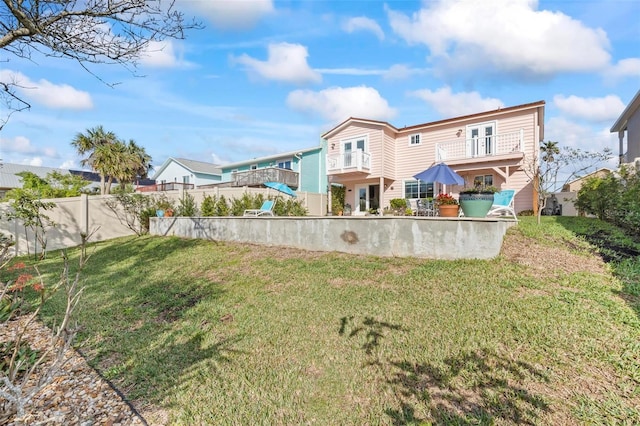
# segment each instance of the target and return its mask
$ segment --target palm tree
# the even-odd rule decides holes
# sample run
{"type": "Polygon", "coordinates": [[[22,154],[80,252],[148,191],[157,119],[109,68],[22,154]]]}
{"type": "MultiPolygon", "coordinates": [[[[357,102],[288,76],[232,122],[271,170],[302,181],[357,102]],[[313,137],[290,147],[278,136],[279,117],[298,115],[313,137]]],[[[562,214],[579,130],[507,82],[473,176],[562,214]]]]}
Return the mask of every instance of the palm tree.
{"type": "Polygon", "coordinates": [[[542,154],[542,162],[552,163],[555,159],[554,155],[560,155],[560,149],[558,146],[558,142],[550,141],[542,142],[540,146],[540,151],[542,154]]]}
{"type": "Polygon", "coordinates": [[[98,126],[86,131],[86,134],[80,133],[76,134],[71,143],[76,149],[79,155],[84,157],[81,161],[82,166],[89,165],[95,171],[99,173],[101,181],[101,194],[109,193],[109,187],[106,186],[105,180],[107,176],[111,176],[110,171],[111,162],[104,156],[108,156],[110,150],[106,148],[110,145],[115,144],[118,140],[114,133],[105,131],[102,126],[98,126]]]}
{"type": "Polygon", "coordinates": [[[127,184],[133,184],[139,178],[143,178],[147,177],[148,173],[151,169],[151,158],[146,152],[144,148],[136,144],[134,140],[129,140],[128,145],[123,141],[119,141],[112,147],[112,156],[117,166],[113,174],[119,182],[120,187],[124,189],[127,184]]]}
{"type": "Polygon", "coordinates": [[[152,160],[151,156],[147,154],[144,147],[137,145],[134,140],[130,139],[127,146],[127,151],[130,157],[131,163],[131,168],[129,178],[129,180],[132,184],[138,178],[146,178],[152,169],[152,160]]]}

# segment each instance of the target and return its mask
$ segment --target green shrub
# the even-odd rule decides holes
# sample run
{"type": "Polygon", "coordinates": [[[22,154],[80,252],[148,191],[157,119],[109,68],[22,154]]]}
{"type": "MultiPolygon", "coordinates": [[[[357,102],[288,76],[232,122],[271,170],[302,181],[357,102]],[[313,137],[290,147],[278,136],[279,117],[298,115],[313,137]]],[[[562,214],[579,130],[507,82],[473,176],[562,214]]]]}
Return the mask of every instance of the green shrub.
{"type": "Polygon", "coordinates": [[[185,191],[182,198],[179,201],[178,207],[176,211],[176,215],[179,216],[190,217],[194,217],[198,215],[198,211],[194,196],[191,194],[185,191]]]}
{"type": "Polygon", "coordinates": [[[200,212],[200,214],[204,217],[216,216],[215,215],[215,211],[216,201],[214,197],[206,194],[204,194],[203,201],[201,205],[200,212]]]}

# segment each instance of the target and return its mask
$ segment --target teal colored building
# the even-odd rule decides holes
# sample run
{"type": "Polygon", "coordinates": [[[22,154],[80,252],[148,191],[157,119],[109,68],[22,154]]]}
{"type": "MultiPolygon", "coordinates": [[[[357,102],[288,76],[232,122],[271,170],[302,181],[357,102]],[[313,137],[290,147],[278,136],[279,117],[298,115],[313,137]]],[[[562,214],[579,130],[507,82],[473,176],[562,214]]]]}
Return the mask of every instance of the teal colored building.
{"type": "Polygon", "coordinates": [[[327,193],[326,154],[326,142],[322,141],[320,146],[287,152],[272,155],[228,164],[220,166],[222,174],[221,182],[233,182],[233,186],[258,186],[265,182],[274,180],[285,183],[295,190],[313,193],[327,193]]]}

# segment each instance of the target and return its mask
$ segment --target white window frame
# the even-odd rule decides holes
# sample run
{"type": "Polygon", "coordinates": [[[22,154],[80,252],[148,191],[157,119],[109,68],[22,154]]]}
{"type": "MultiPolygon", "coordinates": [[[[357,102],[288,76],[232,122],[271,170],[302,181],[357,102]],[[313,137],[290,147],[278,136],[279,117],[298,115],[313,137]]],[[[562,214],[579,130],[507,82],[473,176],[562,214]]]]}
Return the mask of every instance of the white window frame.
{"type": "Polygon", "coordinates": [[[362,152],[369,152],[368,145],[369,147],[368,139],[368,135],[362,135],[360,136],[340,140],[340,147],[341,153],[345,153],[345,145],[348,143],[352,143],[352,152],[358,151],[357,150],[358,141],[363,141],[363,147],[362,152]]]}
{"type": "Polygon", "coordinates": [[[421,144],[421,133],[415,133],[417,134],[412,134],[408,136],[408,142],[409,146],[416,146],[421,144]]]}
{"type": "Polygon", "coordinates": [[[256,163],[250,165],[250,170],[257,170],[258,168],[258,164],[256,163]]]}
{"type": "Polygon", "coordinates": [[[429,189],[429,185],[431,185],[433,196],[432,194],[432,198],[436,196],[435,189],[435,182],[428,182],[420,180],[411,179],[403,180],[403,198],[407,198],[406,197],[407,188],[408,184],[412,185],[417,185],[417,192],[418,198],[410,198],[413,199],[417,199],[428,198],[429,189]],[[423,183],[425,186],[425,193],[421,195],[420,187],[423,183]]]}
{"type": "Polygon", "coordinates": [[[293,158],[289,158],[287,159],[281,159],[277,160],[276,164],[277,168],[279,168],[289,170],[293,170],[293,158]],[[289,167],[282,167],[281,165],[285,165],[286,166],[287,163],[289,163],[289,167]]]}
{"type": "Polygon", "coordinates": [[[489,155],[493,155],[496,149],[496,143],[498,131],[498,121],[487,121],[489,122],[476,123],[466,126],[466,153],[468,157],[483,157],[489,155]],[[479,133],[481,129],[483,130],[482,135],[478,135],[478,143],[481,139],[485,139],[485,146],[473,146],[473,142],[472,133],[474,129],[478,129],[479,133]],[[486,145],[486,138],[488,137],[492,138],[491,152],[487,152],[486,145]],[[484,130],[490,127],[492,132],[491,136],[486,136],[484,130]]]}

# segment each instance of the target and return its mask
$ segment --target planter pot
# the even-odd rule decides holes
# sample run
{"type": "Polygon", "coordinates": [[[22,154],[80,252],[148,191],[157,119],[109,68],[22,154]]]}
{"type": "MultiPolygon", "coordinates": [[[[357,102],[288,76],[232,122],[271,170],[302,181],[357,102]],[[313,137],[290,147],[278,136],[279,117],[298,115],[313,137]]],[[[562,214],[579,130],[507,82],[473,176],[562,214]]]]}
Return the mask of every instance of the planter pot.
{"type": "Polygon", "coordinates": [[[486,216],[494,201],[494,193],[463,194],[465,193],[459,195],[460,206],[465,217],[475,217],[482,218],[486,216]]]}
{"type": "Polygon", "coordinates": [[[459,206],[457,205],[442,205],[438,206],[439,216],[444,217],[458,217],[459,211],[459,206]]]}
{"type": "Polygon", "coordinates": [[[156,216],[159,217],[164,217],[164,210],[160,209],[159,209],[157,210],[156,211],[156,216]]]}

